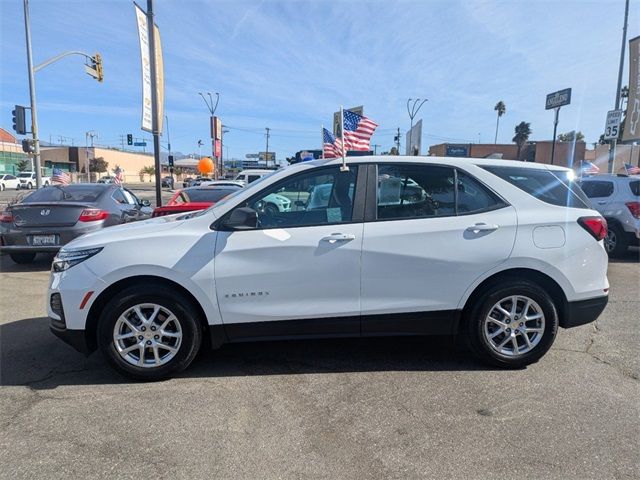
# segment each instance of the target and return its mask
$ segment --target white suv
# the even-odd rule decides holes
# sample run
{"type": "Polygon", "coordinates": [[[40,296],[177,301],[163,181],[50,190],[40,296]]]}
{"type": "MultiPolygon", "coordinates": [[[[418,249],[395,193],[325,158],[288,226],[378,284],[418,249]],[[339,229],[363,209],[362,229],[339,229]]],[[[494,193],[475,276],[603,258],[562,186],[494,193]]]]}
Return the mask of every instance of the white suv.
{"type": "Polygon", "coordinates": [[[247,186],[206,210],[114,227],[82,237],[66,245],[54,259],[47,302],[53,332],[86,354],[98,348],[116,369],[138,379],[164,378],[190,365],[206,336],[214,348],[227,342],[336,336],[421,335],[463,335],[479,358],[501,367],[521,367],[536,361],[550,348],[559,326],[566,328],[594,321],[606,306],[608,296],[607,257],[602,240],[606,234],[606,222],[591,206],[567,169],[504,160],[375,156],[348,159],[348,171],[342,171],[338,160],[319,160],[297,164],[247,186]],[[267,211],[259,207],[273,194],[289,197],[292,206],[286,211],[267,211]],[[319,186],[329,194],[312,196],[319,186]]]}
{"type": "Polygon", "coordinates": [[[629,246],[640,246],[640,176],[636,175],[631,176],[623,175],[598,175],[584,178],[580,183],[585,194],[590,198],[593,205],[607,220],[608,228],[607,236],[604,241],[605,247],[610,256],[617,257],[624,255],[627,251],[629,246]]]}

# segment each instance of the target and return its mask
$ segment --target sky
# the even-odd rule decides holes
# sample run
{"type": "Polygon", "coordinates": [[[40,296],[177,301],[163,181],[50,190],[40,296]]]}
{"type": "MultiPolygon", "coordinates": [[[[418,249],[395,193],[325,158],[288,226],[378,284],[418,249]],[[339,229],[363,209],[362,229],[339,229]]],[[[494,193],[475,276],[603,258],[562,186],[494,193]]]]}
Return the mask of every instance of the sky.
{"type": "MultiPolygon", "coordinates": [[[[391,149],[396,128],[404,134],[410,126],[406,106],[407,98],[428,98],[415,120],[423,118],[423,148],[442,142],[493,142],[496,124],[495,104],[502,99],[508,111],[501,119],[497,143],[511,143],[516,123],[531,122],[532,140],[552,139],[554,111],[544,111],[545,94],[571,86],[573,103],[560,111],[558,133],[581,129],[588,142],[596,142],[604,128],[606,112],[614,107],[625,0],[394,1],[390,0],[234,0],[230,1],[154,0],[155,19],[161,31],[165,68],[165,112],[168,116],[172,150],[198,154],[197,140],[204,140],[203,155],[210,144],[208,111],[198,92],[221,93],[217,113],[229,131],[225,136],[225,156],[239,158],[265,149],[265,126],[271,129],[269,148],[281,159],[303,149],[321,148],[321,124],[331,125],[334,110],[363,104],[365,115],[380,124],[372,140],[379,152],[391,149]]],[[[151,137],[140,129],[141,105],[140,55],[133,2],[126,0],[30,0],[34,64],[66,51],[101,52],[104,62],[105,82],[99,83],[84,73],[83,60],[72,55],[35,74],[41,139],[84,145],[87,131],[98,132],[97,144],[117,146],[128,132],[137,138],[151,137]]],[[[0,126],[11,131],[11,111],[15,104],[29,105],[22,0],[0,0],[0,126]]],[[[631,0],[628,39],[640,35],[640,0],[631,0]]],[[[627,57],[622,85],[628,84],[627,57]]]]}

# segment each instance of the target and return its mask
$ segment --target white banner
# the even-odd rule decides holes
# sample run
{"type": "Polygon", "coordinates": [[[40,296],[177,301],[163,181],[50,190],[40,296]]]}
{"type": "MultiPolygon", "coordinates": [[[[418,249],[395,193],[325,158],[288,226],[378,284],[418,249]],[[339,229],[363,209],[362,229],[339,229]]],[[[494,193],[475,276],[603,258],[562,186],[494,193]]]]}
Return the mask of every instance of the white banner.
{"type": "Polygon", "coordinates": [[[141,129],[152,133],[153,128],[152,119],[152,98],[151,75],[150,52],[149,46],[148,23],[146,14],[139,6],[134,4],[135,8],[138,28],[141,58],[142,92],[142,122],[141,129]]]}
{"type": "Polygon", "coordinates": [[[158,114],[157,123],[158,133],[162,134],[163,129],[164,109],[164,75],[163,58],[161,42],[159,29],[157,25],[154,25],[155,47],[156,52],[155,57],[156,75],[156,79],[158,110],[157,108],[158,114]]]}

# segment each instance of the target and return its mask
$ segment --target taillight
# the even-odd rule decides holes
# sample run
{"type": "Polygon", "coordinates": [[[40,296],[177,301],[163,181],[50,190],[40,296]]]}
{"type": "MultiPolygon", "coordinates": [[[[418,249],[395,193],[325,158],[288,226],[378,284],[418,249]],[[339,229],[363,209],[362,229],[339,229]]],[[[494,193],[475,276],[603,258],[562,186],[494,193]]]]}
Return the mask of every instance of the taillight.
{"type": "Polygon", "coordinates": [[[5,210],[5,211],[0,212],[0,222],[3,223],[12,223],[13,221],[13,215],[11,211],[9,211],[5,210]]]}
{"type": "Polygon", "coordinates": [[[602,217],[595,216],[591,217],[581,217],[578,219],[578,223],[597,240],[599,241],[605,238],[607,233],[607,221],[602,217]]]}
{"type": "Polygon", "coordinates": [[[79,221],[84,222],[89,222],[103,220],[108,218],[109,212],[104,210],[98,209],[85,209],[80,213],[79,221]]]}
{"type": "Polygon", "coordinates": [[[629,210],[634,218],[639,219],[640,217],[640,202],[627,202],[626,205],[629,210]]]}

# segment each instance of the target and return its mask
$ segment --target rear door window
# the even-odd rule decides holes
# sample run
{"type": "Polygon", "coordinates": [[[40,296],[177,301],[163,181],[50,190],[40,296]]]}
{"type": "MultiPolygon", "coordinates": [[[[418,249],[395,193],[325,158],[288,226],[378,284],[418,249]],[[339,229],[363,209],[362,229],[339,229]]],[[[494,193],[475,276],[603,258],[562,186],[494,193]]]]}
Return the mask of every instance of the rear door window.
{"type": "Polygon", "coordinates": [[[614,190],[614,186],[613,182],[607,181],[600,181],[590,180],[588,181],[583,181],[580,185],[582,189],[588,198],[601,198],[608,197],[612,195],[614,190]]]}
{"type": "Polygon", "coordinates": [[[546,203],[558,206],[580,208],[591,208],[588,198],[582,191],[577,183],[570,178],[568,172],[562,171],[552,171],[545,169],[495,166],[485,166],[483,168],[534,197],[546,203]]]}
{"type": "Polygon", "coordinates": [[[506,205],[498,196],[474,178],[458,170],[457,175],[458,186],[457,190],[457,214],[469,214],[501,208],[506,205]]]}

